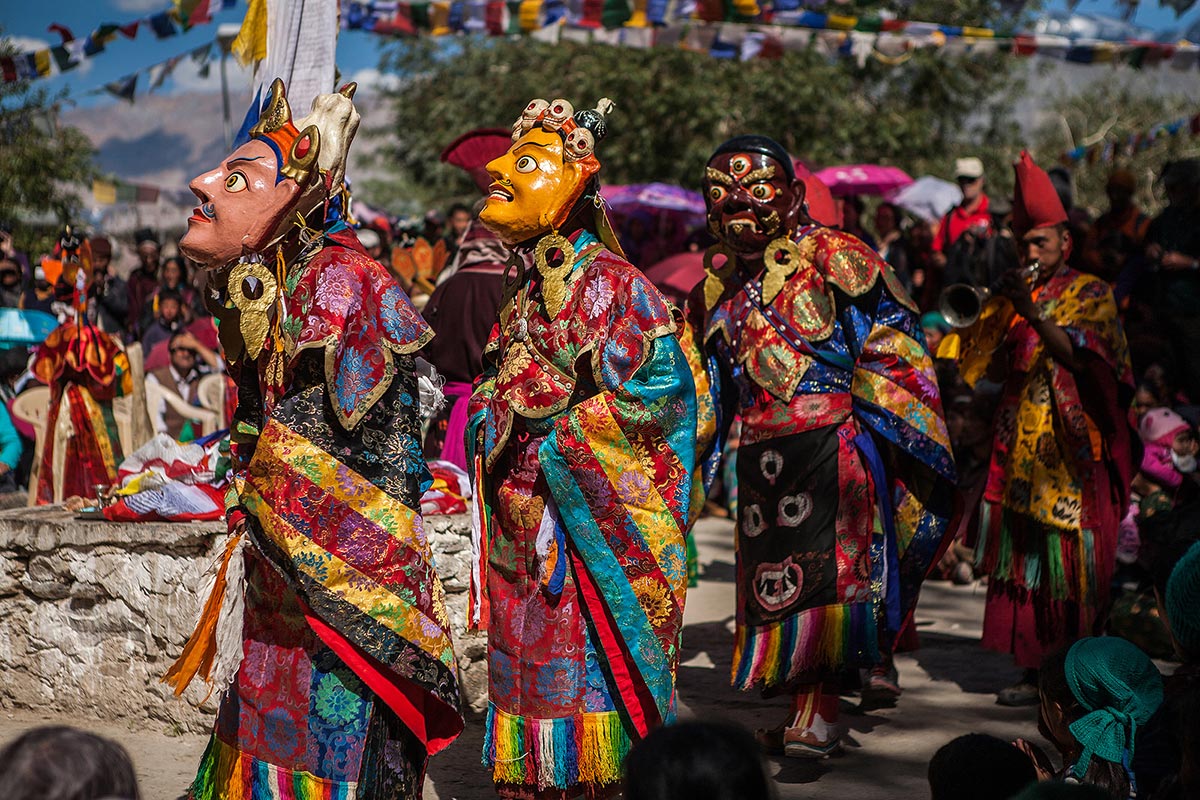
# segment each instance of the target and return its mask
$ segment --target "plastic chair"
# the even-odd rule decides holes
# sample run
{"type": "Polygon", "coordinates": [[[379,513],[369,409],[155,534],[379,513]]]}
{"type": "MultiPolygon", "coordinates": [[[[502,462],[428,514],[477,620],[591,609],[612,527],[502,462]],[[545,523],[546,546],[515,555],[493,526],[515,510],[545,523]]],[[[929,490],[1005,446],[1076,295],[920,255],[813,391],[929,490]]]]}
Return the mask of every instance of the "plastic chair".
{"type": "Polygon", "coordinates": [[[12,413],[30,425],[35,430],[35,448],[29,484],[29,506],[36,506],[38,478],[45,446],[46,422],[49,410],[51,396],[50,387],[40,386],[27,389],[14,399],[11,406],[12,413]]]}
{"type": "Polygon", "coordinates": [[[145,385],[147,406],[151,408],[157,407],[160,402],[165,402],[184,418],[201,423],[203,435],[208,435],[220,429],[223,418],[221,414],[209,408],[191,405],[176,392],[168,387],[164,387],[161,383],[147,381],[145,385]]]}
{"type": "Polygon", "coordinates": [[[197,386],[197,398],[201,406],[216,413],[219,423],[217,430],[224,426],[226,419],[225,411],[226,389],[226,378],[224,374],[208,374],[201,378],[197,386]]]}

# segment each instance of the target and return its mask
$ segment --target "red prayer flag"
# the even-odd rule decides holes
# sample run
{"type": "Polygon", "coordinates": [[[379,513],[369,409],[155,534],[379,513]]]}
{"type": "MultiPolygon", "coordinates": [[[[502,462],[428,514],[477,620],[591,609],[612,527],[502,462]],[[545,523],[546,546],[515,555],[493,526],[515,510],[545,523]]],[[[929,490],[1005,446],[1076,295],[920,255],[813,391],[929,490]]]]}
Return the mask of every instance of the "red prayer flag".
{"type": "MultiPolygon", "coordinates": [[[[505,34],[505,15],[506,7],[503,0],[494,0],[487,3],[485,20],[488,32],[493,35],[499,36],[505,34]]],[[[585,0],[584,13],[586,19],[588,3],[592,2],[602,6],[602,0],[585,0]]]]}
{"type": "Polygon", "coordinates": [[[69,28],[63,25],[56,23],[49,25],[47,31],[58,33],[61,36],[63,45],[71,41],[75,38],[69,28]]]}

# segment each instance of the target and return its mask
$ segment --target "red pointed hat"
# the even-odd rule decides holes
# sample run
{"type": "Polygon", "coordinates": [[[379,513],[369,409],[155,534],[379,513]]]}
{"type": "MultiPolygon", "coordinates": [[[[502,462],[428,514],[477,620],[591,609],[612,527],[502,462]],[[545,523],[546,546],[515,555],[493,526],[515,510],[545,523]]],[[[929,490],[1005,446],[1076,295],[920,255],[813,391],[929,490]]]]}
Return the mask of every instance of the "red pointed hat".
{"type": "Polygon", "coordinates": [[[796,176],[802,180],[806,187],[806,201],[810,218],[819,224],[823,226],[840,228],[842,223],[840,209],[834,199],[828,186],[821,182],[802,161],[793,158],[793,164],[796,176]]]}
{"type": "Polygon", "coordinates": [[[460,136],[444,149],[440,157],[440,161],[459,167],[468,173],[481,192],[485,194],[492,180],[485,168],[487,163],[505,153],[512,144],[511,130],[500,128],[483,128],[470,131],[460,136]]]}
{"type": "Polygon", "coordinates": [[[1018,161],[1014,164],[1015,182],[1012,227],[1019,236],[1036,228],[1051,227],[1068,221],[1068,215],[1047,173],[1035,164],[1027,151],[1022,151],[1018,161]]]}

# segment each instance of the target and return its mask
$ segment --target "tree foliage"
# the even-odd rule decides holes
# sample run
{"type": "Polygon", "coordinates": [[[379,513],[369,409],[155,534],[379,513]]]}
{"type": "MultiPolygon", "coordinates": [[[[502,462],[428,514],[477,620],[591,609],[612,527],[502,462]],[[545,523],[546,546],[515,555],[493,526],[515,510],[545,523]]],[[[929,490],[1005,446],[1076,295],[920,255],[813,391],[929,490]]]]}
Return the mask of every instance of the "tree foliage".
{"type": "Polygon", "coordinates": [[[772,60],[732,61],[680,49],[660,48],[646,50],[562,42],[553,46],[530,39],[460,39],[447,46],[426,40],[399,43],[385,53],[382,69],[404,76],[401,85],[389,93],[393,120],[378,154],[390,167],[395,195],[407,194],[420,203],[439,202],[450,196],[471,194],[471,186],[461,171],[438,163],[440,150],[462,132],[481,125],[508,128],[531,97],[565,97],[581,108],[606,95],[616,103],[608,140],[600,148],[606,183],[661,181],[696,187],[711,151],[724,139],[740,133],[763,133],[779,140],[796,156],[817,167],[845,163],[895,164],[915,175],[933,172],[949,177],[954,156],[972,154],[995,158],[993,173],[1007,181],[1016,129],[1008,116],[1017,87],[1010,77],[1011,57],[1001,55],[949,58],[943,53],[917,52],[898,65],[869,58],[862,66],[849,59],[828,57],[813,47],[772,60]]]}
{"type": "MultiPolygon", "coordinates": [[[[78,219],[80,190],[88,184],[95,173],[91,143],[77,128],[60,125],[57,118],[58,104],[62,99],[32,86],[29,81],[0,84],[0,185],[0,221],[13,227],[15,247],[28,253],[43,250],[54,237],[55,228],[78,219]]],[[[0,55],[14,55],[11,46],[0,40],[0,55]]]]}
{"type": "Polygon", "coordinates": [[[1086,91],[1057,99],[1053,104],[1057,114],[1037,131],[1038,150],[1044,163],[1052,157],[1080,146],[1098,145],[1101,150],[1106,143],[1114,143],[1116,157],[1111,164],[1100,159],[1079,161],[1072,169],[1076,205],[1098,212],[1107,208],[1104,186],[1111,171],[1117,167],[1129,168],[1139,178],[1139,190],[1136,200],[1143,209],[1153,213],[1165,205],[1165,197],[1156,182],[1166,161],[1187,157],[1200,157],[1200,139],[1192,135],[1186,125],[1173,136],[1162,133],[1154,142],[1130,155],[1125,148],[1130,137],[1146,133],[1155,125],[1190,117],[1196,113],[1195,102],[1184,95],[1154,95],[1127,87],[1114,89],[1112,85],[1099,85],[1086,91]]]}

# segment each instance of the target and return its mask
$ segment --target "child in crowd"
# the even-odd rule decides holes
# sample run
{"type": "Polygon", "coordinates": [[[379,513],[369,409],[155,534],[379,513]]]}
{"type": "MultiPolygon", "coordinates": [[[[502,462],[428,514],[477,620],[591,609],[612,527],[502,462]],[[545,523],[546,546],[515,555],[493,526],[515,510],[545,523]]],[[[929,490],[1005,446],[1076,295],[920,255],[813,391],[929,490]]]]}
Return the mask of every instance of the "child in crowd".
{"type": "Polygon", "coordinates": [[[632,748],[624,763],[626,776],[624,797],[628,800],[771,800],[775,797],[773,785],[769,779],[757,743],[747,731],[730,724],[690,721],[657,729],[632,748]]]}
{"type": "Polygon", "coordinates": [[[127,752],[116,742],[84,731],[64,726],[47,726],[29,730],[0,751],[0,785],[5,800],[141,800],[133,765],[127,752]]]}
{"type": "Polygon", "coordinates": [[[1137,776],[1132,769],[1139,733],[1163,702],[1163,682],[1151,659],[1132,643],[1116,637],[1087,637],[1046,658],[1039,673],[1040,716],[1039,729],[1055,746],[1063,760],[1064,768],[1055,773],[1040,748],[1018,739],[1018,746],[1033,757],[1042,778],[1057,777],[1064,781],[1092,785],[1102,789],[1110,800],[1126,800],[1137,795],[1137,776]]]}
{"type": "Polygon", "coordinates": [[[1137,562],[1140,541],[1138,521],[1175,507],[1176,496],[1186,476],[1196,471],[1197,436],[1188,423],[1178,414],[1169,408],[1154,408],[1144,413],[1139,420],[1138,431],[1143,444],[1143,458],[1138,472],[1132,481],[1130,507],[1121,525],[1117,553],[1117,562],[1127,565],[1137,562]]]}
{"type": "Polygon", "coordinates": [[[929,763],[928,772],[932,800],[1009,800],[1029,785],[1037,782],[1037,772],[1030,757],[1012,744],[987,734],[973,733],[956,738],[939,749],[929,763]]]}

